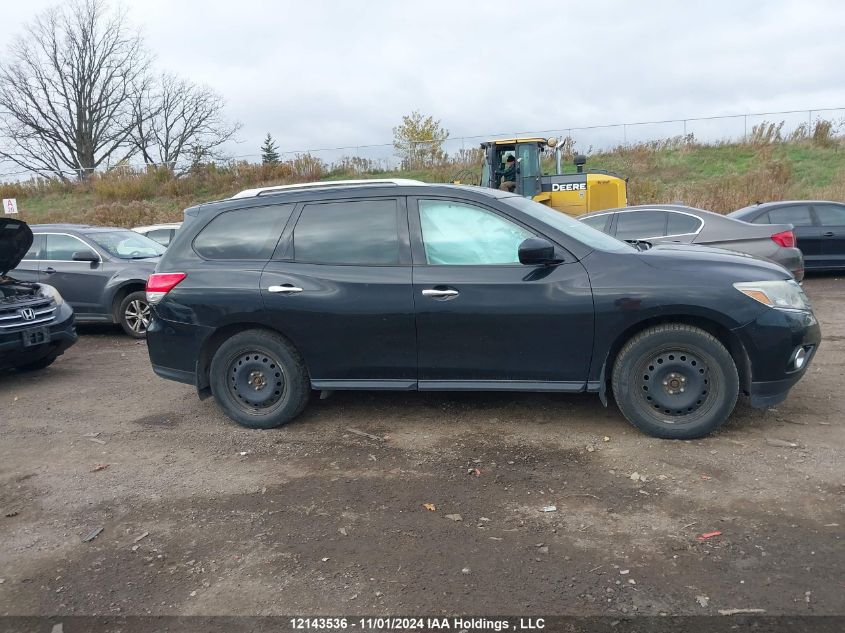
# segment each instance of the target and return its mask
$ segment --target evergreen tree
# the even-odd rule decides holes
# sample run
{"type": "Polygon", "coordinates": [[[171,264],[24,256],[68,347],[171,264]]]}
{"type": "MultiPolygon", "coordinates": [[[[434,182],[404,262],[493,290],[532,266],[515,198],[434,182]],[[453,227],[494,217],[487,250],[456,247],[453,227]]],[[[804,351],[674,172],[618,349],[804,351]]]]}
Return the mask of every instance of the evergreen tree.
{"type": "Polygon", "coordinates": [[[262,164],[278,164],[280,161],[280,157],[276,143],[269,132],[268,133],[261,147],[262,164]]]}

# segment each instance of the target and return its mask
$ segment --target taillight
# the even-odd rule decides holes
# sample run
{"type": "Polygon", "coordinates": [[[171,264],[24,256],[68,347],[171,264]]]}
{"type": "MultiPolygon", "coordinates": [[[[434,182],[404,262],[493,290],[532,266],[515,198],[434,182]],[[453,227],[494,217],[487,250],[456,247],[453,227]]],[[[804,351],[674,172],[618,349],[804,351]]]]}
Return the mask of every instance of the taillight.
{"type": "Polygon", "coordinates": [[[795,236],[792,230],[788,230],[771,235],[771,239],[779,245],[783,247],[790,248],[795,247],[796,243],[795,236]]]}
{"type": "Polygon", "coordinates": [[[146,286],[146,293],[147,301],[151,304],[155,304],[162,300],[165,295],[184,279],[187,277],[186,273],[177,272],[175,273],[153,273],[148,279],[146,286]]]}

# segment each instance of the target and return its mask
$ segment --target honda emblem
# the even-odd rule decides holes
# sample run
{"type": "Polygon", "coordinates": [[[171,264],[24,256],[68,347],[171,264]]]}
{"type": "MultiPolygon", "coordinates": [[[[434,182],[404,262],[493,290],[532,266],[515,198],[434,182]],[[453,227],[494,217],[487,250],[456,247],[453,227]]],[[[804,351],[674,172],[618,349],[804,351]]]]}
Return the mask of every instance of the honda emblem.
{"type": "Polygon", "coordinates": [[[20,310],[20,314],[23,319],[29,321],[35,319],[35,311],[31,308],[24,308],[20,310]]]}

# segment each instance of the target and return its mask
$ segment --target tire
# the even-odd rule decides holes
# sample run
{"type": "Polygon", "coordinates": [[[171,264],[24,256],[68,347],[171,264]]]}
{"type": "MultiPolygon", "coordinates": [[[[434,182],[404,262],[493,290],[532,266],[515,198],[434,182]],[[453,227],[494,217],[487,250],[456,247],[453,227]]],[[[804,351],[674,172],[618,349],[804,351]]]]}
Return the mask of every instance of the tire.
{"type": "Polygon", "coordinates": [[[706,436],[724,423],[734,409],[739,391],[739,377],[734,361],[723,345],[714,337],[702,329],[682,324],[670,324],[652,327],[638,334],[625,344],[618,355],[612,371],[612,386],[614,397],[621,412],[630,423],[651,436],[668,439],[693,439],[706,436]]]}
{"type": "Polygon", "coordinates": [[[16,370],[22,372],[35,371],[43,369],[51,365],[58,357],[58,355],[50,355],[33,362],[21,365],[15,367],[16,370]]]}
{"type": "Polygon", "coordinates": [[[248,428],[269,429],[291,422],[304,408],[310,395],[310,383],[305,365],[297,350],[282,336],[266,330],[247,330],[231,337],[218,348],[212,359],[209,379],[211,390],[220,408],[234,421],[248,428]]]}
{"type": "Polygon", "coordinates": [[[151,317],[151,311],[144,291],[136,291],[128,294],[120,303],[117,313],[117,320],[125,333],[134,338],[139,339],[145,338],[147,329],[149,325],[151,317]]]}

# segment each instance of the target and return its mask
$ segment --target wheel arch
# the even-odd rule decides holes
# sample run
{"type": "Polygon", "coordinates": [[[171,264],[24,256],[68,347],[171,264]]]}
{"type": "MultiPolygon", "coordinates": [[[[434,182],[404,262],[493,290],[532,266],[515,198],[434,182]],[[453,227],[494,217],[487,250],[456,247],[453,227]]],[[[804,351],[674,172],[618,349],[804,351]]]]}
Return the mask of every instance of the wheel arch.
{"type": "Polygon", "coordinates": [[[203,340],[196,363],[196,386],[200,398],[204,399],[211,396],[209,373],[212,359],[217,350],[228,339],[241,332],[252,330],[262,330],[282,337],[298,353],[309,376],[310,372],[307,362],[299,347],[283,332],[279,329],[257,321],[251,322],[250,321],[226,324],[218,328],[203,340]]]}
{"type": "Polygon", "coordinates": [[[740,339],[728,328],[714,319],[704,316],[684,314],[671,314],[650,317],[632,324],[617,336],[609,348],[602,365],[599,392],[602,401],[606,403],[606,394],[609,389],[610,378],[619,353],[626,343],[641,332],[652,327],[660,325],[677,324],[687,325],[700,328],[715,337],[729,352],[734,362],[739,376],[741,392],[748,394],[751,377],[750,359],[740,339]]]}
{"type": "Polygon", "coordinates": [[[123,282],[114,289],[110,303],[111,308],[110,312],[113,323],[119,323],[119,311],[120,305],[124,298],[133,292],[140,291],[144,291],[146,287],[146,281],[134,279],[123,282]]]}

